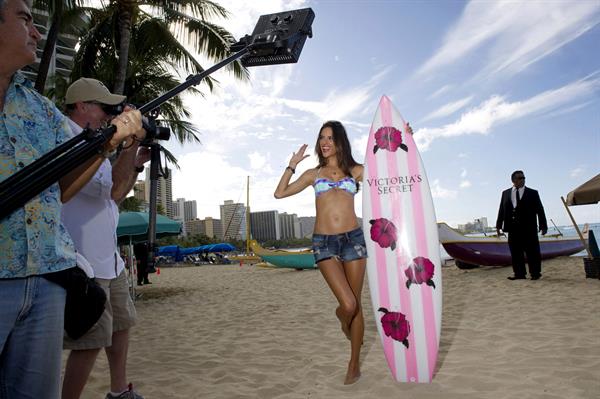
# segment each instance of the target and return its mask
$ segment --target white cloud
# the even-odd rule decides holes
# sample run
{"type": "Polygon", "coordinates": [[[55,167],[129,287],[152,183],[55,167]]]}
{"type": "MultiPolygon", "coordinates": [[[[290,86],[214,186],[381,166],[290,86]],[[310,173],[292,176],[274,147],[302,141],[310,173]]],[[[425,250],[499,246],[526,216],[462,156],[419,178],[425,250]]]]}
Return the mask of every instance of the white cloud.
{"type": "Polygon", "coordinates": [[[450,115],[454,113],[463,108],[470,103],[474,96],[470,96],[447,104],[434,111],[429,114],[422,119],[421,123],[434,119],[445,117],[450,115]]]}
{"type": "Polygon", "coordinates": [[[392,66],[387,66],[377,73],[368,81],[362,85],[342,90],[332,90],[321,100],[309,100],[279,99],[275,101],[292,109],[314,114],[322,121],[334,119],[337,120],[347,120],[353,115],[366,109],[365,104],[370,103],[375,93],[375,89],[394,67],[392,66]]]}
{"type": "Polygon", "coordinates": [[[446,35],[441,46],[418,70],[417,75],[431,74],[444,67],[459,62],[466,62],[469,55],[485,45],[487,50],[487,60],[482,72],[487,76],[502,72],[511,75],[521,71],[587,32],[600,22],[600,1],[524,1],[518,2],[506,0],[493,3],[486,1],[471,1],[465,8],[461,17],[446,35]]]}
{"type": "Polygon", "coordinates": [[[438,179],[434,179],[430,184],[432,195],[433,198],[448,199],[455,199],[457,196],[457,191],[448,189],[442,187],[438,179]]]}
{"type": "Polygon", "coordinates": [[[262,171],[266,173],[272,173],[272,169],[267,160],[271,157],[268,153],[264,155],[256,151],[248,154],[248,156],[250,163],[250,168],[254,171],[262,171]]]}
{"type": "Polygon", "coordinates": [[[582,176],[586,171],[586,168],[582,166],[580,166],[576,168],[571,170],[569,174],[570,174],[570,177],[574,178],[582,176]]]}
{"type": "Polygon", "coordinates": [[[467,175],[467,170],[463,168],[460,175],[462,179],[463,178],[464,179],[467,175]]]}
{"type": "Polygon", "coordinates": [[[595,73],[585,78],[568,84],[557,89],[549,90],[523,101],[507,102],[504,97],[495,95],[491,97],[478,106],[462,114],[457,121],[438,128],[423,128],[415,131],[415,139],[420,149],[426,150],[434,140],[444,137],[455,137],[470,134],[487,134],[495,124],[503,123],[533,114],[540,114],[554,110],[561,106],[577,101],[582,101],[600,89],[600,78],[593,77],[599,73],[595,73]]]}
{"type": "Polygon", "coordinates": [[[446,93],[452,89],[454,85],[450,85],[448,84],[441,87],[441,88],[437,90],[428,97],[428,99],[434,99],[446,93]]]}
{"type": "Polygon", "coordinates": [[[351,146],[353,150],[353,155],[356,161],[360,163],[364,163],[365,149],[367,146],[368,138],[368,134],[365,134],[351,141],[351,146]]]}
{"type": "Polygon", "coordinates": [[[462,180],[460,183],[459,187],[462,188],[468,188],[472,186],[471,182],[467,180],[462,180]]]}

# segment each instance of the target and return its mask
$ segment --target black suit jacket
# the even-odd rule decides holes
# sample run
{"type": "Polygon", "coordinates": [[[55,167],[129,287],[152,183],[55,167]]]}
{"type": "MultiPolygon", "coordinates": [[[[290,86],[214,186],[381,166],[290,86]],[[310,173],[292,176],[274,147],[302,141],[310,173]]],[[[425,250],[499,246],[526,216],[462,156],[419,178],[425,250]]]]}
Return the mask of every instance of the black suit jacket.
{"type": "Polygon", "coordinates": [[[525,187],[519,205],[516,210],[512,203],[511,196],[512,188],[503,191],[496,223],[496,228],[501,229],[506,232],[516,231],[518,229],[525,233],[537,234],[538,230],[538,218],[539,220],[539,229],[543,230],[547,230],[547,223],[543,206],[537,191],[531,188],[525,187]],[[515,214],[513,214],[513,210],[515,210],[515,214]]]}

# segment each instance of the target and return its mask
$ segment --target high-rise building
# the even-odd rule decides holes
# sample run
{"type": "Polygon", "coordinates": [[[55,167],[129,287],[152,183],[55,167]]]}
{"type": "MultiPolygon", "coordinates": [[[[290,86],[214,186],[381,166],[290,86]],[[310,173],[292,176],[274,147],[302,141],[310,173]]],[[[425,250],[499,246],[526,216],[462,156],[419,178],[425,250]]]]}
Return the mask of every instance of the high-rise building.
{"type": "MultiPolygon", "coordinates": [[[[172,187],[172,175],[170,169],[166,168],[165,167],[165,171],[168,177],[159,177],[157,181],[157,204],[160,204],[164,210],[167,217],[173,218],[173,210],[172,187]]],[[[147,168],[146,177],[146,197],[150,198],[149,192],[150,190],[150,173],[149,168],[147,168]]]]}
{"type": "MultiPolygon", "coordinates": [[[[57,75],[69,81],[73,65],[73,61],[76,54],[75,47],[79,39],[76,35],[60,33],[58,36],[55,48],[52,55],[48,71],[48,77],[46,81],[46,88],[53,87],[54,79],[51,78],[57,75]]],[[[34,8],[32,12],[35,26],[42,36],[42,40],[38,43],[35,63],[23,68],[22,72],[32,81],[36,80],[41,58],[51,23],[49,13],[45,10],[34,8]]],[[[79,21],[84,24],[84,19],[79,21]]]]}
{"type": "Polygon", "coordinates": [[[280,239],[280,224],[278,211],[274,210],[268,211],[254,212],[250,213],[250,222],[251,237],[257,241],[278,240],[280,239]]]}
{"type": "Polygon", "coordinates": [[[207,217],[203,220],[204,224],[204,234],[210,238],[214,238],[223,239],[223,235],[222,220],[218,219],[214,219],[211,217],[207,217]]]}
{"type": "Polygon", "coordinates": [[[279,214],[280,228],[280,235],[281,239],[301,238],[300,229],[300,224],[298,218],[296,214],[288,214],[284,212],[284,213],[279,214]]]}
{"type": "Polygon", "coordinates": [[[191,221],[197,219],[196,214],[196,200],[186,201],[185,198],[179,198],[173,202],[173,219],[181,221],[183,226],[183,230],[182,232],[184,236],[191,234],[186,228],[187,224],[184,222],[191,221]]]}
{"type": "Polygon", "coordinates": [[[173,203],[173,209],[172,216],[173,214],[173,219],[183,221],[185,220],[184,215],[184,209],[185,199],[183,198],[177,198],[173,203]]]}
{"type": "Polygon", "coordinates": [[[192,236],[205,234],[204,227],[204,220],[195,219],[193,220],[189,220],[184,222],[185,229],[187,233],[187,236],[192,236]]]}
{"type": "Polygon", "coordinates": [[[143,180],[138,180],[134,185],[133,189],[134,193],[134,197],[139,200],[144,202],[148,202],[148,198],[146,190],[146,182],[143,180]]]}
{"type": "Polygon", "coordinates": [[[246,208],[243,203],[235,203],[231,200],[225,200],[223,205],[220,205],[220,210],[223,232],[223,239],[228,240],[232,239],[239,240],[244,240],[246,237],[245,230],[246,232],[245,219],[246,208]]]}
{"type": "Polygon", "coordinates": [[[185,222],[184,215],[184,210],[185,198],[177,198],[172,204],[172,218],[181,222],[182,226],[181,236],[188,237],[188,231],[186,227],[187,226],[185,222]]]}
{"type": "Polygon", "coordinates": [[[184,220],[193,220],[197,218],[197,205],[196,200],[192,200],[188,201],[184,201],[184,220]]]}
{"type": "Polygon", "coordinates": [[[201,235],[205,235],[210,238],[215,238],[222,239],[222,235],[221,222],[219,219],[213,219],[212,217],[208,217],[203,220],[197,219],[189,220],[184,222],[188,236],[201,235]]]}

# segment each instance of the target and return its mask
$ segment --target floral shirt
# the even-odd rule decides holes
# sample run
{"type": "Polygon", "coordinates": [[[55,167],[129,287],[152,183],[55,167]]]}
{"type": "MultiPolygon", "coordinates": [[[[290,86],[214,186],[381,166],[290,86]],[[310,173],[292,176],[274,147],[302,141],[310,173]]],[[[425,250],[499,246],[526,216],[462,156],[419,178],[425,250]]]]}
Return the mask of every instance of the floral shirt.
{"type": "MultiPolygon", "coordinates": [[[[19,278],[62,270],[75,266],[75,256],[74,247],[71,239],[61,222],[60,186],[56,183],[30,200],[22,207],[0,221],[0,278],[19,278]]],[[[4,180],[68,139],[69,131],[68,119],[58,111],[51,101],[34,91],[30,82],[21,74],[17,72],[13,77],[6,93],[4,108],[0,114],[0,181],[4,180]]]]}

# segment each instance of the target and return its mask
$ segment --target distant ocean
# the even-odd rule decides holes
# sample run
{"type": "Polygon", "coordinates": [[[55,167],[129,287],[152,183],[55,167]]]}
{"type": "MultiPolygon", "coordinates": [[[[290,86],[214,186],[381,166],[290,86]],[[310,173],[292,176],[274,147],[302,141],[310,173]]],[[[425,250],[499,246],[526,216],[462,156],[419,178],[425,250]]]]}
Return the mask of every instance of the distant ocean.
{"type": "MultiPolygon", "coordinates": [[[[573,225],[569,225],[567,226],[558,226],[558,230],[565,236],[578,236],[577,231],[573,225]]],[[[593,231],[597,242],[600,244],[600,223],[589,223],[589,229],[593,231]]],[[[549,230],[548,234],[557,234],[556,227],[555,229],[553,225],[549,230]]],[[[585,250],[571,256],[588,256],[585,250]]],[[[578,225],[580,231],[583,230],[584,225],[578,225]]]]}
{"type": "MultiPolygon", "coordinates": [[[[565,236],[577,236],[577,232],[573,225],[569,225],[565,226],[557,226],[558,230],[553,226],[549,227],[548,234],[556,234],[561,233],[565,236]]],[[[590,223],[589,226],[590,230],[593,230],[595,237],[600,245],[600,223],[590,223]]],[[[444,249],[442,245],[440,245],[441,259],[449,259],[451,258],[444,249]]],[[[584,250],[571,256],[587,256],[586,250],[584,250]]],[[[584,224],[578,225],[579,229],[583,230],[584,224]]]]}

